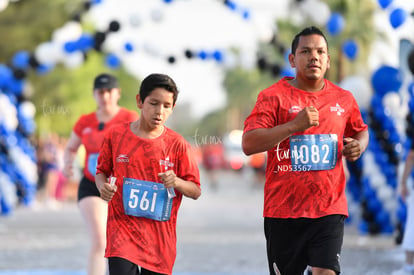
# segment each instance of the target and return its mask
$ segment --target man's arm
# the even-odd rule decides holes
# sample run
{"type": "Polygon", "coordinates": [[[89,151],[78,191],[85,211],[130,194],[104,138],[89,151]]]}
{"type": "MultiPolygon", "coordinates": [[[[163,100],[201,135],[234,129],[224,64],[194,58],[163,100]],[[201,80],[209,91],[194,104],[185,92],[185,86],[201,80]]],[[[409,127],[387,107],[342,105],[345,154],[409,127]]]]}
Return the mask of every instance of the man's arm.
{"type": "Polygon", "coordinates": [[[306,107],[300,111],[297,115],[293,120],[280,125],[278,125],[272,128],[265,128],[255,129],[247,132],[243,135],[242,142],[242,147],[243,151],[246,155],[250,155],[261,152],[267,151],[274,147],[294,133],[303,131],[313,126],[319,126],[319,117],[318,110],[314,107],[306,107]]]}
{"type": "Polygon", "coordinates": [[[342,151],[343,156],[346,157],[347,160],[352,161],[356,161],[362,154],[366,149],[368,145],[369,139],[369,135],[368,131],[363,131],[358,133],[352,137],[348,137],[344,138],[344,143],[345,141],[344,147],[342,151]]]}

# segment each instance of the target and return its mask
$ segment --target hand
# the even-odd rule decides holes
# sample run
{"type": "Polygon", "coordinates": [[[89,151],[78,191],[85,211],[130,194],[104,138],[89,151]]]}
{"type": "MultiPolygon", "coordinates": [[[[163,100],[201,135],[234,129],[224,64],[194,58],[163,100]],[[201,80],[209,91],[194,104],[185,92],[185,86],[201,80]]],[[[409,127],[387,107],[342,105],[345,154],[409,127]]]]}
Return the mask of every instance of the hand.
{"type": "Polygon", "coordinates": [[[409,193],[409,191],[407,187],[407,185],[404,181],[402,184],[401,182],[400,188],[399,192],[400,191],[401,198],[405,201],[406,197],[408,197],[409,193]]]}
{"type": "Polygon", "coordinates": [[[304,131],[305,130],[313,126],[319,126],[319,113],[316,107],[310,106],[311,107],[306,107],[301,110],[294,119],[295,124],[298,128],[298,132],[304,131]]]}
{"type": "Polygon", "coordinates": [[[65,162],[64,166],[62,171],[64,176],[69,179],[73,177],[73,167],[72,162],[65,162]]]}
{"type": "Polygon", "coordinates": [[[357,140],[349,137],[345,137],[347,138],[344,138],[344,144],[345,142],[342,152],[343,156],[346,157],[347,160],[351,161],[355,161],[361,156],[362,152],[360,144],[361,143],[357,140]]]}
{"type": "Polygon", "coordinates": [[[177,185],[176,182],[177,177],[173,170],[168,170],[162,173],[158,173],[158,175],[160,178],[162,182],[166,188],[176,188],[177,185]]]}
{"type": "Polygon", "coordinates": [[[109,182],[105,182],[100,190],[100,195],[103,200],[108,201],[112,200],[112,199],[114,195],[117,190],[117,185],[115,184],[112,186],[109,182]]]}

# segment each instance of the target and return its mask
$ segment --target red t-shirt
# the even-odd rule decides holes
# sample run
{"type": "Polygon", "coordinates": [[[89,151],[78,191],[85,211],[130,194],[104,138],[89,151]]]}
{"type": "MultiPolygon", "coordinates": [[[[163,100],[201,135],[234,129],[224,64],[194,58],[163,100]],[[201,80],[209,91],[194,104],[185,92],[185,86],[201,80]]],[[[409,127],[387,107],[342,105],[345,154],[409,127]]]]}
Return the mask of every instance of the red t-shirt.
{"type": "Polygon", "coordinates": [[[121,107],[118,113],[109,121],[100,126],[104,128],[100,129],[99,122],[96,115],[96,112],[89,113],[80,117],[74,126],[73,130],[75,134],[81,138],[81,141],[85,148],[86,154],[85,159],[85,163],[83,171],[85,177],[92,181],[95,181],[95,176],[96,162],[97,156],[100,150],[101,145],[103,141],[105,133],[113,126],[120,123],[131,122],[138,119],[138,114],[132,111],[121,107]]]}
{"type": "Polygon", "coordinates": [[[171,274],[176,256],[176,231],[177,213],[182,200],[182,194],[176,190],[176,196],[173,200],[170,219],[166,221],[158,221],[146,218],[126,215],[123,204],[123,177],[147,181],[161,183],[158,174],[165,169],[160,166],[160,161],[167,162],[176,175],[184,180],[191,181],[200,186],[199,171],[189,143],[177,133],[167,128],[162,135],[154,139],[146,139],[136,136],[130,129],[130,124],[123,124],[110,129],[105,137],[98,160],[97,173],[103,173],[108,177],[112,175],[116,177],[117,190],[113,198],[109,203],[109,209],[107,227],[107,244],[105,257],[121,257],[152,271],[165,274],[171,274]]]}
{"type": "Polygon", "coordinates": [[[345,192],[346,183],[343,168],[342,159],[343,137],[351,137],[359,132],[367,130],[367,126],[363,121],[356,101],[351,93],[326,80],[323,90],[316,92],[308,92],[295,88],[286,81],[293,78],[286,77],[261,92],[258,97],[255,107],[245,121],[244,132],[259,128],[272,128],[292,120],[303,107],[312,106],[316,107],[319,113],[319,126],[310,128],[303,132],[293,134],[298,135],[337,134],[337,161],[335,167],[329,170],[292,171],[292,164],[290,148],[290,138],[286,139],[268,151],[264,200],[264,217],[284,218],[297,218],[302,217],[315,218],[333,214],[339,214],[348,215],[347,202],[345,192]]]}

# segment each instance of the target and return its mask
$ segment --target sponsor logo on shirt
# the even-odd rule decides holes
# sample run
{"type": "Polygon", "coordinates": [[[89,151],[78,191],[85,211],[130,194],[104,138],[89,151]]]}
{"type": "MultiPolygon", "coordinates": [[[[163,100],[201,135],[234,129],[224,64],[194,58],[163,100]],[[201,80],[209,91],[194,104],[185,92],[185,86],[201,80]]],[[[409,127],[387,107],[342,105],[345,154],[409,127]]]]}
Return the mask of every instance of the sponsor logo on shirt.
{"type": "Polygon", "coordinates": [[[166,160],[161,160],[163,159],[159,160],[160,167],[161,165],[165,170],[166,171],[170,168],[174,167],[174,163],[171,162],[169,158],[169,156],[168,156],[164,159],[166,160]]]}
{"type": "Polygon", "coordinates": [[[287,111],[291,114],[292,113],[298,113],[303,109],[299,106],[293,106],[287,111]]]}
{"type": "Polygon", "coordinates": [[[337,103],[336,102],[336,106],[332,107],[330,107],[330,111],[332,112],[336,112],[338,116],[341,116],[341,113],[343,113],[346,111],[337,103]]]}
{"type": "Polygon", "coordinates": [[[116,159],[117,164],[119,162],[129,162],[129,157],[125,154],[120,154],[116,159]]]}
{"type": "Polygon", "coordinates": [[[92,128],[91,127],[87,127],[83,129],[82,134],[83,135],[84,135],[88,134],[92,132],[92,128]]]}

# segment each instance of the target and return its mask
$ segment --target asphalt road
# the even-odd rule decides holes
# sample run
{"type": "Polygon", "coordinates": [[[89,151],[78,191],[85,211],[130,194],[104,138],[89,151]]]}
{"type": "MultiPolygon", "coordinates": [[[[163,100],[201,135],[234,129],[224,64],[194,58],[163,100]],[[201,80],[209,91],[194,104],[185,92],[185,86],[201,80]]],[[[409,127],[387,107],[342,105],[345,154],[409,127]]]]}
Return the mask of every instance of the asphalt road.
{"type": "MultiPolygon", "coordinates": [[[[173,275],[226,275],[235,274],[258,275],[268,274],[266,260],[262,213],[263,191],[261,186],[253,186],[251,173],[236,174],[222,171],[219,175],[219,185],[216,191],[209,184],[206,174],[202,170],[202,196],[196,201],[184,199],[179,215],[177,228],[178,240],[177,248],[178,252],[173,275]]],[[[76,204],[72,202],[66,202],[56,208],[38,207],[33,209],[20,207],[8,217],[0,217],[0,275],[85,275],[88,244],[86,232],[76,204]]],[[[393,236],[363,236],[358,233],[353,224],[347,225],[343,251],[341,260],[344,275],[390,275],[392,271],[399,268],[403,260],[403,251],[393,243],[393,236]]]]}

